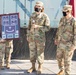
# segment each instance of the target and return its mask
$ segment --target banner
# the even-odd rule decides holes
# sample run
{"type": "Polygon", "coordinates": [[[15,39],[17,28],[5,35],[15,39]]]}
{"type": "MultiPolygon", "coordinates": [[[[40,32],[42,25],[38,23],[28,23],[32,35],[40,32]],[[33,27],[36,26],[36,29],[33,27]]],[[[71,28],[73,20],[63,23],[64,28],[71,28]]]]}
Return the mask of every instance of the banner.
{"type": "Polygon", "coordinates": [[[19,38],[20,34],[20,24],[19,17],[19,13],[13,13],[11,14],[4,14],[0,15],[0,32],[3,39],[15,39],[19,38]]]}

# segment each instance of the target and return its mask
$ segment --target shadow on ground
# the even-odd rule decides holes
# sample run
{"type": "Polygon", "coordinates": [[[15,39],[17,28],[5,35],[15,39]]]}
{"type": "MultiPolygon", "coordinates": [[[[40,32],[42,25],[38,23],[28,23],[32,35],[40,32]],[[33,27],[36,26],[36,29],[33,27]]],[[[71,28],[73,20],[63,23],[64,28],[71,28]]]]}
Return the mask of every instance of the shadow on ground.
{"type": "Polygon", "coordinates": [[[27,70],[23,70],[13,69],[7,69],[3,70],[0,70],[0,75],[57,75],[55,74],[46,74],[48,73],[44,74],[43,73],[41,74],[37,74],[37,72],[27,73],[27,70]]]}

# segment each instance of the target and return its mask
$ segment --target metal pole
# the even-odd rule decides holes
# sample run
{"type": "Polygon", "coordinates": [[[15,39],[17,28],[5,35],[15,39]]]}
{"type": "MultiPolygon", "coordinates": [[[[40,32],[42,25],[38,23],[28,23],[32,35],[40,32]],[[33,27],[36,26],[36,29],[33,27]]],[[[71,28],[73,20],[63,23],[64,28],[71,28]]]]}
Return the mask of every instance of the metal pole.
{"type": "Polygon", "coordinates": [[[5,12],[5,0],[3,0],[3,15],[5,12]]]}
{"type": "Polygon", "coordinates": [[[17,0],[16,2],[16,13],[17,11],[17,0]]]}
{"type": "Polygon", "coordinates": [[[30,14],[32,14],[32,0],[30,0],[30,14]]]}
{"type": "Polygon", "coordinates": [[[17,13],[17,1],[19,0],[12,0],[16,2],[15,5],[15,10],[17,13]]]}
{"type": "MultiPolygon", "coordinates": [[[[26,13],[24,11],[24,25],[26,25],[26,13]]],[[[26,9],[26,0],[24,0],[24,3],[26,9]]]]}
{"type": "Polygon", "coordinates": [[[32,14],[32,1],[35,1],[33,0],[27,0],[30,1],[30,14],[32,14]]]}

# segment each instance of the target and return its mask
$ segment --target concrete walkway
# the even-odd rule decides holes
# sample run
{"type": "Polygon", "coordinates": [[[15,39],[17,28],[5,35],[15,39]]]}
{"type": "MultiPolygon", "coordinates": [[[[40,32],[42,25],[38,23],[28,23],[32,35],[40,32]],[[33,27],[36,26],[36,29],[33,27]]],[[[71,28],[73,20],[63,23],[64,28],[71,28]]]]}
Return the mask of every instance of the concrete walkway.
{"type": "MultiPolygon", "coordinates": [[[[36,72],[30,73],[32,74],[27,73],[27,71],[31,66],[31,64],[29,60],[20,60],[16,59],[18,60],[14,59],[11,61],[11,68],[9,69],[4,68],[6,69],[4,70],[0,70],[0,75],[37,75],[37,73],[36,72]]],[[[58,73],[59,69],[58,68],[57,61],[55,60],[45,60],[43,66],[43,71],[41,75],[56,75],[58,73]]],[[[71,71],[71,75],[76,75],[76,61],[74,61],[72,62],[71,71]]],[[[38,66],[36,63],[36,68],[38,66]]]]}

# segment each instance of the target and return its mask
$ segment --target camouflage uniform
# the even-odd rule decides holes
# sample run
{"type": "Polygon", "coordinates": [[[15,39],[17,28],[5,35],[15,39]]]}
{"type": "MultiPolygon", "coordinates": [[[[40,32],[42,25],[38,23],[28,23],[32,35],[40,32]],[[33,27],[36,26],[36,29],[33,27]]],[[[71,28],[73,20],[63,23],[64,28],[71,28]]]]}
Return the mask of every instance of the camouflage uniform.
{"type": "Polygon", "coordinates": [[[6,40],[5,45],[6,45],[5,49],[6,61],[5,60],[6,64],[6,67],[9,68],[10,68],[11,55],[11,54],[13,51],[13,40],[6,40]]]}
{"type": "Polygon", "coordinates": [[[72,45],[73,46],[76,46],[76,19],[75,21],[74,17],[69,17],[71,18],[67,19],[64,17],[62,17],[60,21],[59,26],[55,39],[56,40],[59,42],[57,46],[57,55],[58,65],[61,71],[62,70],[64,69],[65,75],[70,75],[70,65],[71,67],[70,63],[71,65],[71,60],[73,56],[74,50],[71,50],[72,45]]]}
{"type": "Polygon", "coordinates": [[[4,61],[5,49],[5,43],[3,42],[1,42],[1,37],[0,39],[0,68],[1,70],[4,66],[4,61]]]}
{"type": "Polygon", "coordinates": [[[45,32],[49,30],[50,29],[49,24],[50,26],[50,22],[48,16],[44,13],[43,12],[39,15],[35,13],[37,12],[34,12],[30,18],[29,23],[29,25],[27,33],[27,37],[29,41],[30,55],[30,60],[33,64],[34,63],[36,62],[36,58],[38,62],[42,64],[44,59],[44,54],[45,40],[45,32]],[[33,28],[34,25],[38,25],[39,27],[40,28],[35,28],[37,29],[33,28]]]}

